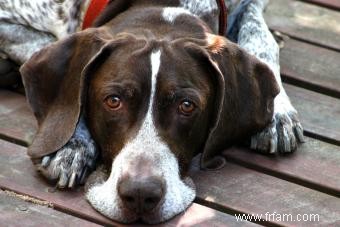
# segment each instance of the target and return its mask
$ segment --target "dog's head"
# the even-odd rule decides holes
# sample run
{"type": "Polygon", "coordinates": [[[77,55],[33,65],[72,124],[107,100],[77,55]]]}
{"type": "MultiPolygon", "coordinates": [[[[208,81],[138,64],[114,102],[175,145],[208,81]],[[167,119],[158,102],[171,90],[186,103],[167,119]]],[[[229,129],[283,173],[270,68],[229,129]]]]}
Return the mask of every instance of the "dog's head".
{"type": "Polygon", "coordinates": [[[159,40],[122,33],[113,35],[104,28],[97,28],[75,34],[44,49],[32,57],[21,69],[28,99],[38,121],[39,129],[35,139],[29,149],[29,155],[33,158],[40,158],[61,148],[70,138],[74,131],[81,111],[83,111],[91,134],[101,151],[101,155],[109,173],[101,182],[98,177],[91,176],[92,181],[87,193],[87,198],[94,208],[106,216],[122,222],[132,222],[140,218],[148,223],[155,223],[167,220],[187,208],[195,198],[195,190],[190,178],[186,175],[189,164],[193,156],[203,151],[200,165],[204,168],[216,168],[222,164],[216,154],[223,148],[250,135],[263,128],[271,121],[273,110],[273,100],[278,91],[272,72],[262,63],[222,37],[206,33],[203,37],[198,39],[180,38],[172,40],[159,40]]]}

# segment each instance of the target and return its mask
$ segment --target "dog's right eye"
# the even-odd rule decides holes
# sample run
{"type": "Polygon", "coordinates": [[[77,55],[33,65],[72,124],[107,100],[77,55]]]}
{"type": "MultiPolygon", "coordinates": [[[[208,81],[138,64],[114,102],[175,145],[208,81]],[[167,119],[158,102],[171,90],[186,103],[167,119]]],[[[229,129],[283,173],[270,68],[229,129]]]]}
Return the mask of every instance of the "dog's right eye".
{"type": "Polygon", "coordinates": [[[122,107],[122,103],[120,97],[116,95],[111,95],[107,97],[106,97],[104,101],[105,104],[112,110],[117,110],[121,108],[122,107]]]}
{"type": "Polygon", "coordinates": [[[184,100],[179,106],[178,109],[179,107],[179,112],[184,115],[187,116],[189,116],[194,112],[195,108],[196,108],[194,103],[188,100],[184,100]]]}

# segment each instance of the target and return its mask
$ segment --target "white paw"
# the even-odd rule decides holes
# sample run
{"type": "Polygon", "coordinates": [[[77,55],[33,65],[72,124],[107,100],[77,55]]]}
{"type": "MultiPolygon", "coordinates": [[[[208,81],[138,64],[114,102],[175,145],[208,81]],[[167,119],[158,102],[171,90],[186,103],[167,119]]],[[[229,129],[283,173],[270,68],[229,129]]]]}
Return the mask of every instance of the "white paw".
{"type": "Polygon", "coordinates": [[[273,120],[270,125],[261,132],[251,137],[251,149],[257,150],[266,153],[274,153],[278,152],[283,153],[287,153],[295,151],[299,143],[304,143],[303,129],[300,122],[298,118],[297,111],[292,107],[290,103],[284,103],[276,102],[275,111],[274,115],[273,120]]]}
{"type": "Polygon", "coordinates": [[[48,179],[53,181],[57,181],[57,187],[62,188],[68,187],[70,188],[76,186],[74,185],[83,184],[86,178],[90,172],[94,169],[95,163],[97,157],[97,153],[95,145],[92,140],[88,141],[81,138],[71,138],[69,142],[62,148],[55,153],[51,155],[43,157],[42,161],[40,165],[38,165],[38,170],[48,179]]]}

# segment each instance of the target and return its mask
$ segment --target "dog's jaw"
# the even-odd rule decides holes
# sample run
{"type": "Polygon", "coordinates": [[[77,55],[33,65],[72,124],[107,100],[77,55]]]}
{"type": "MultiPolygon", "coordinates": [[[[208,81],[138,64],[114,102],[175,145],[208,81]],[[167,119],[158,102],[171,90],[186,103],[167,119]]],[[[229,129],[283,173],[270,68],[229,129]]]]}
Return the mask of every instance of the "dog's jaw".
{"type": "MultiPolygon", "coordinates": [[[[169,219],[183,211],[191,204],[195,197],[195,190],[191,179],[187,178],[182,181],[180,174],[178,160],[165,143],[159,137],[153,121],[153,111],[152,111],[154,100],[157,81],[157,77],[160,66],[161,53],[159,50],[151,53],[151,67],[152,71],[151,88],[151,92],[149,106],[143,123],[136,136],[128,142],[117,156],[113,162],[110,176],[107,181],[102,184],[98,184],[89,189],[87,194],[87,198],[93,207],[106,216],[112,219],[122,222],[132,222],[140,219],[147,223],[158,223],[169,219]],[[164,198],[156,208],[150,213],[144,214],[140,216],[130,212],[124,208],[123,203],[119,197],[117,187],[119,181],[124,174],[129,173],[129,171],[139,165],[140,160],[147,164],[147,170],[162,178],[165,182],[165,194],[164,198]]],[[[137,171],[143,172],[141,169],[137,171]]]]}

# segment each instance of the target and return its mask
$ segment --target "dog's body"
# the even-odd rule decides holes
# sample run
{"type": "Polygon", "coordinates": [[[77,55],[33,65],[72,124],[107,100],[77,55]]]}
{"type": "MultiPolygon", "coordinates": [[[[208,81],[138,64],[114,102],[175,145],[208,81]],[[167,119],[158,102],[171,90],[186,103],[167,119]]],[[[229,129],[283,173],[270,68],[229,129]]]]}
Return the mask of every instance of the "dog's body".
{"type": "MultiPolygon", "coordinates": [[[[35,139],[29,149],[29,154],[37,163],[39,169],[47,178],[57,180],[60,187],[72,186],[83,181],[89,170],[93,167],[99,152],[102,160],[111,172],[102,178],[94,174],[89,178],[87,198],[94,207],[103,214],[118,221],[129,222],[141,219],[149,223],[156,223],[169,219],[189,206],[195,196],[194,185],[186,175],[192,157],[202,152],[201,163],[202,168],[215,168],[224,164],[218,153],[222,149],[252,136],[251,148],[270,153],[281,152],[292,152],[303,138],[301,125],[297,119],[296,113],[282,87],[279,74],[279,50],[262,17],[262,12],[265,4],[260,0],[252,1],[245,6],[244,12],[235,26],[239,26],[237,41],[242,48],[217,35],[219,9],[215,0],[200,1],[196,0],[114,0],[105,10],[95,23],[96,27],[74,34],[43,49],[32,57],[21,69],[28,99],[38,121],[39,129],[35,139]],[[247,53],[256,55],[260,61],[247,53]]],[[[80,15],[78,21],[51,32],[57,39],[79,29],[80,15]]],[[[0,16],[4,15],[4,6],[0,4],[0,16]]],[[[49,41],[39,41],[38,49],[49,41]]],[[[16,49],[10,46],[11,52],[2,49],[9,55],[16,49]]],[[[0,26],[19,26],[8,23],[0,26]]],[[[31,55],[20,57],[19,62],[31,55]]],[[[84,8],[78,4],[78,9],[84,8]]]]}
{"type": "Polygon", "coordinates": [[[21,64],[30,58],[31,55],[45,46],[55,41],[66,37],[67,35],[75,33],[81,29],[82,19],[89,4],[89,0],[43,0],[35,1],[9,0],[0,2],[0,50],[10,57],[13,60],[21,64]]]}

